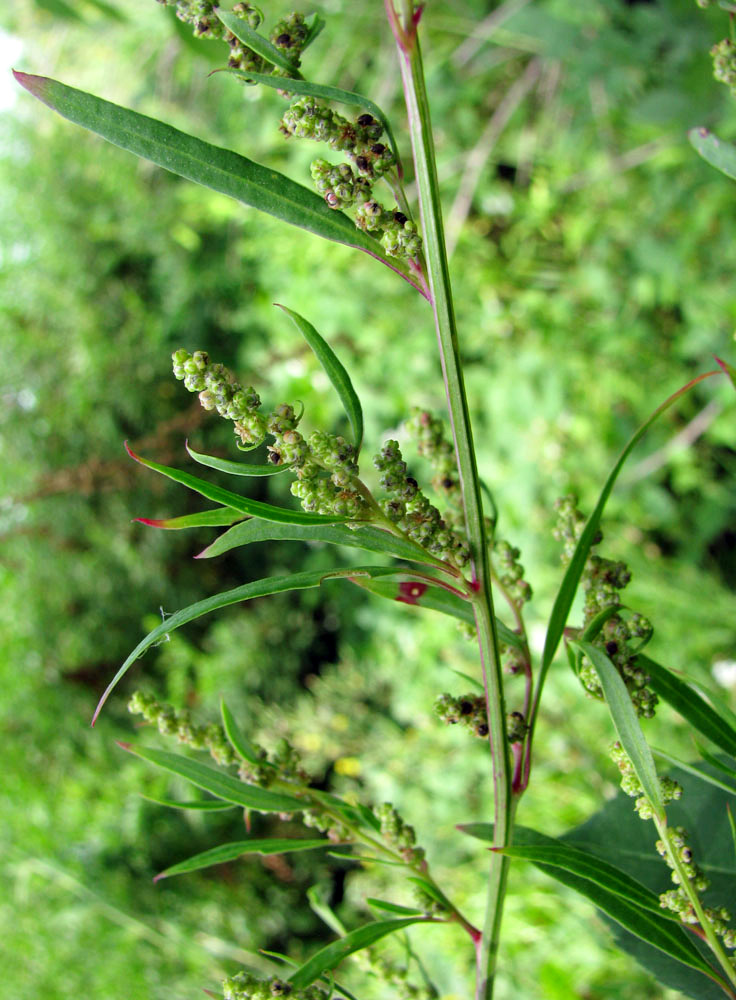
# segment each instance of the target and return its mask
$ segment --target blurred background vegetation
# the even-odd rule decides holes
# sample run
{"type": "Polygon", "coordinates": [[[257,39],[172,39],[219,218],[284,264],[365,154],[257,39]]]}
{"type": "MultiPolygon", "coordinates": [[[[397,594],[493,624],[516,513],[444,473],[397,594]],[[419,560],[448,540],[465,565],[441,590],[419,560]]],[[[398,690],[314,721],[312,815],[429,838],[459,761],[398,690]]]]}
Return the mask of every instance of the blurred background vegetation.
{"type": "MultiPolygon", "coordinates": [[[[339,408],[316,364],[272,302],[296,306],[331,342],[351,371],[365,407],[369,455],[417,403],[441,411],[443,400],[430,313],[413,291],[371,260],[304,234],[147,165],[62,121],[13,87],[8,66],[56,77],[245,153],[306,183],[314,146],[284,143],[276,130],[283,99],[207,73],[224,62],[219,45],[195,40],[154,0],[12,0],[3,20],[0,153],[0,305],[3,333],[0,533],[0,713],[5,751],[0,807],[0,950],[7,996],[107,1000],[192,997],[244,962],[267,970],[260,947],[304,955],[330,933],[304,898],[314,880],[348,924],[365,915],[364,894],[381,895],[384,874],[305,854],[242,862],[154,885],[150,877],[173,861],[240,835],[242,820],[165,811],[140,796],[171,794],[172,787],[114,746],[134,733],[125,695],[141,684],[211,720],[223,694],[247,730],[267,745],[287,734],[328,786],[399,805],[458,901],[471,912],[481,904],[483,853],[452,835],[454,823],[489,818],[487,748],[432,719],[435,695],[465,688],[453,671],[475,672],[474,653],[451,624],[331,583],[320,590],[266,599],[192,624],[147,655],[113,697],[94,731],[88,725],[96,700],[119,663],[161,614],[261,575],[331,565],[335,555],[294,543],[238,550],[214,561],[191,559],[216,533],[159,533],[130,521],[201,510],[196,497],[127,460],[122,441],[162,462],[188,465],[183,439],[222,456],[232,452],[228,427],[202,412],[169,373],[173,348],[205,349],[258,387],[269,404],[301,399],[309,427],[339,425],[339,408]]],[[[736,231],[734,184],[699,160],[686,141],[687,128],[704,124],[733,139],[736,119],[730,94],[712,79],[708,49],[728,31],[727,15],[685,1],[433,0],[425,13],[425,53],[454,269],[455,291],[482,473],[497,498],[501,534],[520,546],[536,595],[529,615],[537,642],[559,578],[559,555],[551,534],[554,497],[574,489],[587,510],[624,441],[656,404],[719,356],[734,359],[736,231]]],[[[634,573],[626,601],[655,622],[654,657],[735,699],[733,585],[736,580],[735,402],[725,380],[709,380],[655,426],[633,458],[608,508],[603,553],[628,561],[634,573]]],[[[675,998],[617,950],[591,907],[520,864],[511,884],[498,1000],[675,998]]],[[[549,680],[534,777],[520,821],[554,834],[584,820],[616,791],[606,714],[584,697],[562,663],[549,680]]],[[[381,5],[324,0],[327,29],[307,55],[306,75],[372,96],[401,127],[399,84],[381,5]]],[[[469,954],[454,933],[432,931],[427,964],[445,998],[462,998],[469,954]]],[[[684,756],[693,749],[679,719],[665,711],[650,727],[654,742],[684,756]]],[[[254,496],[282,500],[283,484],[258,482],[254,496]]],[[[268,3],[268,21],[292,7],[268,3]]]]}

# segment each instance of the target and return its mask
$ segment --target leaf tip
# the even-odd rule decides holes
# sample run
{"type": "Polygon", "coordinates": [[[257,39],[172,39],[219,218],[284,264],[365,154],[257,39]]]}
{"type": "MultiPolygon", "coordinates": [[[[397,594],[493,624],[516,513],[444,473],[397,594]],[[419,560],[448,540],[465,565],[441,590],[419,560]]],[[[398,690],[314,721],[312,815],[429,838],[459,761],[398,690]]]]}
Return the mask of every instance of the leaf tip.
{"type": "Polygon", "coordinates": [[[124,446],[125,450],[129,457],[136,461],[140,462],[141,460],[139,456],[133,451],[129,444],[128,440],[124,440],[124,446]]]}
{"type": "Polygon", "coordinates": [[[20,85],[35,97],[45,103],[49,103],[47,96],[48,86],[51,82],[49,78],[30,74],[20,71],[12,70],[13,76],[20,85]]]}
{"type": "Polygon", "coordinates": [[[167,873],[165,871],[158,874],[153,877],[152,882],[155,884],[159,882],[161,880],[167,877],[167,873]]]}
{"type": "Polygon", "coordinates": [[[132,744],[120,740],[116,740],[115,743],[122,749],[131,753],[132,749],[132,744]]]}

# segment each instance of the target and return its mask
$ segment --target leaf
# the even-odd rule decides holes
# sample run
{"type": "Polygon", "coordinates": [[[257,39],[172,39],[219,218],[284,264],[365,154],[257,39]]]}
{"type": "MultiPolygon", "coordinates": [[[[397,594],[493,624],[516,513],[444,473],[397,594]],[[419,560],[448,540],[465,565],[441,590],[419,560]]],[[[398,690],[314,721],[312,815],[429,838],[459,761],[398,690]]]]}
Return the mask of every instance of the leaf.
{"type": "Polygon", "coordinates": [[[275,66],[279,67],[289,73],[298,74],[298,69],[293,60],[289,59],[282,51],[274,46],[270,41],[246,24],[244,20],[231,13],[222,11],[216,7],[214,12],[227,29],[246,46],[275,66]]]}
{"type": "MultiPolygon", "coordinates": [[[[668,773],[683,787],[682,799],[667,805],[668,824],[672,827],[680,825],[689,831],[695,862],[713,881],[706,899],[707,906],[732,908],[736,893],[736,861],[725,807],[729,797],[717,789],[675,768],[668,773]]],[[[640,821],[628,796],[621,792],[605,804],[602,809],[581,826],[565,833],[561,839],[598,856],[626,872],[657,894],[672,888],[669,867],[655,854],[651,824],[640,821]]],[[[666,986],[696,1000],[724,1000],[723,990],[706,976],[684,965],[614,924],[612,928],[619,946],[630,953],[666,986]]],[[[700,949],[698,939],[691,937],[691,941],[700,949]]]]}
{"type": "Polygon", "coordinates": [[[393,913],[405,915],[423,915],[423,912],[415,907],[408,907],[371,897],[367,897],[366,902],[373,907],[377,909],[393,913]]]}
{"type": "Polygon", "coordinates": [[[231,475],[250,477],[259,477],[277,475],[291,468],[288,464],[277,465],[269,464],[252,464],[223,459],[195,452],[187,443],[186,449],[191,458],[200,464],[231,475]]]}
{"type": "Polygon", "coordinates": [[[704,127],[692,128],[688,133],[688,138],[691,144],[698,154],[712,166],[732,179],[736,179],[736,147],[717,138],[717,136],[704,127]]]}
{"type": "Polygon", "coordinates": [[[357,455],[360,451],[363,437],[363,418],[361,405],[348,373],[329,345],[317,331],[312,324],[297,313],[285,306],[277,303],[278,307],[288,315],[318,359],[336,391],[342,403],[351,425],[353,433],[353,441],[357,455]]]}
{"type": "Polygon", "coordinates": [[[583,651],[590,661],[599,677],[605,699],[621,744],[627,755],[641,785],[644,794],[660,818],[664,821],[665,815],[661,787],[651,751],[644,736],[627,688],[617,669],[605,653],[590,643],[580,641],[575,644],[583,651]]]}
{"type": "Polygon", "coordinates": [[[396,537],[383,530],[367,524],[352,529],[342,525],[296,525],[255,519],[236,525],[237,530],[226,531],[195,558],[212,558],[239,546],[259,542],[277,540],[321,541],[384,554],[423,564],[431,564],[432,557],[413,542],[396,537]]]}
{"type": "Polygon", "coordinates": [[[696,746],[704,761],[708,763],[713,767],[732,778],[736,780],[736,770],[732,764],[727,764],[720,758],[703,747],[694,740],[696,746]]]}
{"type": "Polygon", "coordinates": [[[732,365],[716,356],[715,359],[721,369],[728,377],[735,389],[736,387],[736,368],[732,365]]]}
{"type": "Polygon", "coordinates": [[[172,172],[326,239],[364,251],[400,275],[426,296],[404,264],[386,256],[378,241],[358,230],[346,214],[329,208],[319,195],[283,175],[234,152],[213,145],[156,120],[48,78],[14,71],[15,79],[29,92],[65,118],[98,134],[109,141],[172,172]]]}
{"type": "Polygon", "coordinates": [[[398,166],[400,162],[399,150],[387,117],[373,101],[363,95],[331,86],[322,85],[299,79],[286,79],[272,75],[233,70],[229,71],[250,81],[277,89],[299,94],[321,98],[338,103],[358,106],[363,108],[382,124],[398,166]]]}
{"type": "Polygon", "coordinates": [[[226,735],[233,748],[242,759],[251,763],[268,767],[275,767],[271,763],[258,754],[257,750],[242,732],[230,710],[223,699],[221,703],[221,714],[226,735]]]}
{"type": "Polygon", "coordinates": [[[731,756],[736,757],[736,732],[726,719],[712,708],[698,693],[693,687],[653,660],[640,653],[636,662],[649,675],[651,688],[699,732],[731,756]]]}
{"type": "Polygon", "coordinates": [[[315,41],[326,25],[326,21],[318,13],[313,13],[305,19],[307,22],[311,20],[311,24],[309,24],[307,36],[302,47],[302,52],[315,41]]]}
{"type": "Polygon", "coordinates": [[[261,812],[291,812],[304,810],[305,802],[294,796],[248,784],[224,772],[182,755],[147,747],[134,747],[130,744],[118,743],[121,747],[160,768],[185,779],[200,788],[219,798],[245,808],[261,812]]]}
{"type": "Polygon", "coordinates": [[[242,521],[245,515],[228,507],[221,507],[186,515],[164,519],[135,518],[134,521],[153,527],[169,530],[179,530],[187,528],[231,525],[235,522],[242,521]]]}
{"type": "Polygon", "coordinates": [[[288,980],[295,989],[304,989],[313,983],[324,973],[333,969],[348,956],[373,944],[382,938],[415,923],[430,922],[431,918],[424,916],[417,916],[392,920],[378,921],[363,926],[321,949],[290,976],[288,980]]]}
{"type": "Polygon", "coordinates": [[[483,685],[480,681],[463,672],[452,669],[451,672],[455,674],[469,683],[473,687],[477,690],[482,691],[484,690],[483,685]]]}
{"type": "Polygon", "coordinates": [[[736,857],[736,821],[729,805],[726,806],[729,824],[731,831],[734,849],[734,857],[736,857]]]}
{"type": "Polygon", "coordinates": [[[189,810],[210,811],[223,811],[235,808],[233,803],[216,800],[200,800],[178,801],[155,797],[148,795],[141,795],[142,798],[158,805],[173,808],[189,810]]]}
{"type": "MultiPolygon", "coordinates": [[[[516,826],[514,832],[514,844],[501,853],[528,860],[551,877],[577,891],[628,931],[680,962],[710,976],[712,970],[675,918],[664,913],[659,906],[658,895],[627,873],[581,847],[555,840],[528,828],[516,826]]],[[[485,841],[493,842],[493,825],[477,823],[458,826],[461,831],[485,841]]],[[[658,857],[650,847],[650,855],[655,865],[658,857]]]]}
{"type": "Polygon", "coordinates": [[[112,691],[133,663],[152,645],[186,623],[220,608],[258,597],[287,591],[317,587],[324,580],[343,576],[351,581],[366,575],[393,575],[395,570],[382,567],[356,567],[348,570],[328,571],[320,570],[269,578],[252,582],[195,603],[177,611],[150,632],[135,648],[117,672],[103,694],[96,708],[92,721],[93,726],[101,709],[112,691]]]}
{"type": "MultiPolygon", "coordinates": [[[[705,772],[698,769],[694,766],[682,761],[666,752],[652,746],[652,753],[672,765],[730,794],[736,795],[736,787],[729,785],[705,772]]],[[[716,758],[706,752],[704,759],[714,767],[721,769],[725,766],[716,758]]],[[[736,777],[736,772],[729,769],[726,771],[736,777]]],[[[698,747],[701,753],[702,749],[698,747]]]]}
{"type": "Polygon", "coordinates": [[[154,878],[154,882],[173,875],[186,873],[219,864],[225,863],[250,854],[257,854],[265,856],[316,849],[333,846],[331,840],[321,839],[267,838],[228,843],[197,854],[163,871],[154,878]]]}
{"type": "Polygon", "coordinates": [[[603,487],[596,505],[585,526],[559,588],[549,620],[543,653],[536,698],[538,704],[546,675],[560,642],[575,595],[581,577],[607,501],[620,472],[631,452],[657,418],[668,409],[684,394],[701,381],[719,373],[711,371],[693,379],[665,400],[647,419],[631,437],[620,454],[603,487]]]}
{"type": "Polygon", "coordinates": [[[328,524],[347,521],[348,517],[333,515],[322,515],[278,507],[248,498],[224,489],[183,471],[168,467],[139,456],[132,451],[126,442],[125,447],[130,457],[141,464],[193,490],[206,498],[230,507],[242,513],[268,520],[296,524],[328,524]]]}

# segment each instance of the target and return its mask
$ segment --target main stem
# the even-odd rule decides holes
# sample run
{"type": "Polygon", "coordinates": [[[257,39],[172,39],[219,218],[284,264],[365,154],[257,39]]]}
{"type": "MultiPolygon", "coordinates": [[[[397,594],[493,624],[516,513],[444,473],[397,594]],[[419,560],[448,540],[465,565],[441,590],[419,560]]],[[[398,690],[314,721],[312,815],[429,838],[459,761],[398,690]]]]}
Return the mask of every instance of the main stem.
{"type": "MultiPolygon", "coordinates": [[[[491,574],[485,525],[469,412],[463,377],[446,250],[428,101],[416,28],[422,8],[415,13],[412,0],[401,0],[401,14],[397,13],[391,0],[384,1],[397,44],[411,138],[426,260],[426,266],[462,492],[467,535],[471,547],[474,596],[473,602],[485,691],[493,769],[494,801],[494,848],[504,848],[510,844],[514,809],[499,647],[491,588],[491,574]]],[[[491,1000],[509,863],[508,858],[493,850],[489,877],[486,912],[482,934],[477,944],[476,1000],[491,1000]]]]}

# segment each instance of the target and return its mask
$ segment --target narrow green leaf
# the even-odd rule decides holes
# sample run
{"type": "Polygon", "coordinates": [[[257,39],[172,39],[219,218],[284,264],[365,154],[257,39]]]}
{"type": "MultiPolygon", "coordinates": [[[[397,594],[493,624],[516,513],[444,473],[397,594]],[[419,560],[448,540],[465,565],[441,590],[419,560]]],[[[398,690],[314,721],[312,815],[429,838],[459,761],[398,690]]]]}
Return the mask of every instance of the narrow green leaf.
{"type": "Polygon", "coordinates": [[[307,23],[311,21],[308,26],[308,33],[303,45],[302,52],[313,43],[326,26],[326,20],[316,13],[313,13],[306,18],[307,23]]]}
{"type": "Polygon", "coordinates": [[[224,811],[236,808],[235,804],[228,802],[224,802],[220,800],[200,800],[178,801],[155,797],[148,795],[141,795],[142,798],[158,805],[171,808],[200,811],[224,811]]]}
{"type": "Polygon", "coordinates": [[[696,746],[704,761],[736,781],[736,768],[731,764],[724,761],[718,756],[712,753],[696,741],[694,741],[696,746]]]}
{"type": "Polygon", "coordinates": [[[554,602],[548,625],[537,691],[537,702],[540,696],[545,677],[563,634],[572,603],[605,507],[611,492],[621,470],[630,454],[652,424],[684,394],[701,381],[719,373],[712,371],[695,378],[666,399],[647,419],[631,437],[620,454],[603,487],[596,505],[585,526],[566,571],[554,602]]]}
{"type": "Polygon", "coordinates": [[[721,369],[728,377],[735,389],[736,387],[736,368],[732,365],[716,356],[715,359],[721,369]]]}
{"type": "Polygon", "coordinates": [[[385,859],[372,856],[356,854],[351,854],[333,851],[335,852],[328,852],[331,857],[355,862],[366,863],[374,863],[394,867],[407,868],[404,862],[396,862],[385,859]]]}
{"type": "Polygon", "coordinates": [[[226,531],[199,554],[196,558],[212,558],[239,546],[259,542],[278,540],[320,541],[384,554],[423,564],[431,564],[431,557],[420,547],[411,541],[398,538],[381,529],[367,524],[352,529],[342,525],[298,525],[253,519],[236,526],[237,530],[226,531]]]}
{"type": "Polygon", "coordinates": [[[291,74],[299,75],[297,65],[267,39],[249,26],[241,19],[237,15],[215,8],[215,14],[228,30],[246,46],[272,64],[291,74]]]}
{"type": "Polygon", "coordinates": [[[251,499],[221,488],[190,474],[143,458],[132,451],[126,441],[125,446],[130,457],[141,464],[193,490],[206,498],[230,507],[242,513],[267,520],[296,524],[329,524],[347,521],[348,517],[333,515],[329,516],[282,508],[251,499]]]}
{"type": "Polygon", "coordinates": [[[249,583],[195,603],[178,611],[167,618],[147,635],[135,648],[117,672],[101,697],[92,720],[93,725],[111,692],[133,663],[150,647],[183,625],[214,610],[254,598],[287,591],[317,587],[325,580],[341,576],[352,581],[368,576],[395,575],[395,570],[382,567],[356,567],[351,569],[327,572],[323,570],[311,571],[279,577],[274,577],[249,583]]]}
{"type": "MultiPolygon", "coordinates": [[[[569,855],[564,852],[565,845],[528,828],[516,826],[514,833],[514,844],[503,852],[512,856],[525,857],[543,872],[587,897],[597,907],[633,934],[681,962],[716,979],[714,972],[685,933],[677,920],[666,914],[659,908],[657,895],[626,873],[586,851],[575,848],[569,855]]],[[[493,824],[473,823],[457,826],[460,831],[492,844],[493,838],[493,824]]]]}
{"type": "Polygon", "coordinates": [[[310,907],[313,911],[333,932],[339,936],[343,936],[347,934],[346,928],[330,905],[324,887],[321,885],[317,884],[310,887],[307,891],[307,896],[310,907]]]}
{"type": "Polygon", "coordinates": [[[642,786],[643,792],[660,818],[664,819],[664,804],[659,780],[651,751],[644,736],[629,693],[624,682],[616,668],[607,655],[600,649],[587,642],[580,641],[576,643],[589,659],[599,677],[607,705],[620,741],[642,786]]]}
{"type": "Polygon", "coordinates": [[[256,749],[243,733],[223,698],[221,700],[221,714],[226,735],[236,753],[244,760],[257,765],[270,767],[274,766],[257,753],[256,749]]]}
{"type": "Polygon", "coordinates": [[[673,673],[645,655],[639,654],[636,662],[650,676],[650,686],[660,697],[666,701],[688,722],[699,732],[725,752],[736,758],[736,731],[725,718],[713,709],[698,693],[692,686],[679,678],[673,673]]]}
{"type": "MultiPolygon", "coordinates": [[[[662,750],[652,747],[653,755],[707,783],[712,785],[732,795],[736,795],[736,787],[727,784],[712,776],[705,771],[683,761],[662,750]]],[[[723,770],[725,766],[706,751],[703,758],[713,766],[723,770]]],[[[736,771],[726,771],[731,773],[736,780],[736,771]]],[[[697,748],[703,753],[702,747],[697,748]]]]}
{"type": "Polygon", "coordinates": [[[392,920],[378,921],[362,926],[320,950],[291,975],[288,980],[295,989],[304,989],[318,979],[324,973],[333,969],[351,954],[370,946],[382,938],[415,923],[430,922],[431,918],[424,916],[417,916],[392,920]]]}
{"type": "Polygon", "coordinates": [[[698,154],[712,166],[732,179],[736,179],[736,146],[724,142],[706,128],[700,127],[691,129],[688,133],[688,138],[691,144],[698,154]]]}
{"type": "Polygon", "coordinates": [[[397,163],[400,166],[399,150],[387,117],[373,101],[363,95],[331,86],[322,85],[299,79],[287,79],[271,75],[233,70],[229,71],[250,81],[277,89],[307,96],[322,98],[328,101],[361,107],[367,111],[382,124],[397,163]]]}
{"type": "Polygon", "coordinates": [[[178,530],[196,527],[211,527],[231,525],[238,521],[242,521],[245,515],[241,512],[228,507],[221,507],[192,514],[163,519],[135,518],[134,520],[145,525],[168,530],[178,530]]]}
{"type": "Polygon", "coordinates": [[[415,907],[408,907],[372,897],[367,897],[366,902],[374,908],[393,913],[404,915],[423,915],[423,911],[419,910],[415,907]]]}
{"type": "Polygon", "coordinates": [[[446,904],[446,899],[440,890],[428,880],[424,878],[416,876],[408,876],[407,880],[417,885],[433,899],[444,907],[446,904]]]}
{"type": "Polygon", "coordinates": [[[736,821],[729,805],[728,804],[726,808],[732,836],[734,847],[734,854],[736,858],[736,821]]]}
{"type": "Polygon", "coordinates": [[[360,451],[363,435],[363,418],[361,405],[348,373],[330,346],[312,325],[299,314],[285,306],[277,303],[276,305],[286,313],[302,335],[322,366],[336,391],[342,403],[351,425],[356,453],[360,451]]]}
{"type": "Polygon", "coordinates": [[[187,442],[186,449],[191,458],[200,464],[231,475],[247,477],[261,477],[279,474],[292,467],[287,464],[280,465],[266,464],[252,464],[223,459],[199,453],[190,448],[187,442]]]}
{"type": "Polygon", "coordinates": [[[270,839],[266,838],[227,843],[195,855],[164,870],[154,878],[154,882],[173,875],[186,873],[219,864],[225,863],[250,854],[271,855],[310,850],[331,846],[332,842],[324,839],[298,839],[280,838],[270,839]]]}
{"type": "Polygon", "coordinates": [[[326,239],[364,251],[400,275],[426,297],[426,293],[404,264],[384,253],[379,242],[356,228],[354,222],[342,212],[331,209],[319,195],[281,174],[233,152],[200,140],[161,122],[48,78],[14,71],[15,79],[34,96],[65,118],[98,134],[109,141],[172,172],[326,239]]]}
{"type": "Polygon", "coordinates": [[[473,678],[469,675],[459,671],[453,669],[451,672],[455,674],[469,683],[473,687],[477,690],[483,691],[483,685],[477,678],[473,678]]]}
{"type": "Polygon", "coordinates": [[[135,747],[129,744],[119,743],[121,747],[160,768],[185,779],[212,795],[245,808],[261,812],[291,812],[303,810],[306,803],[294,796],[248,784],[224,772],[182,755],[147,747],[135,747]]]}

